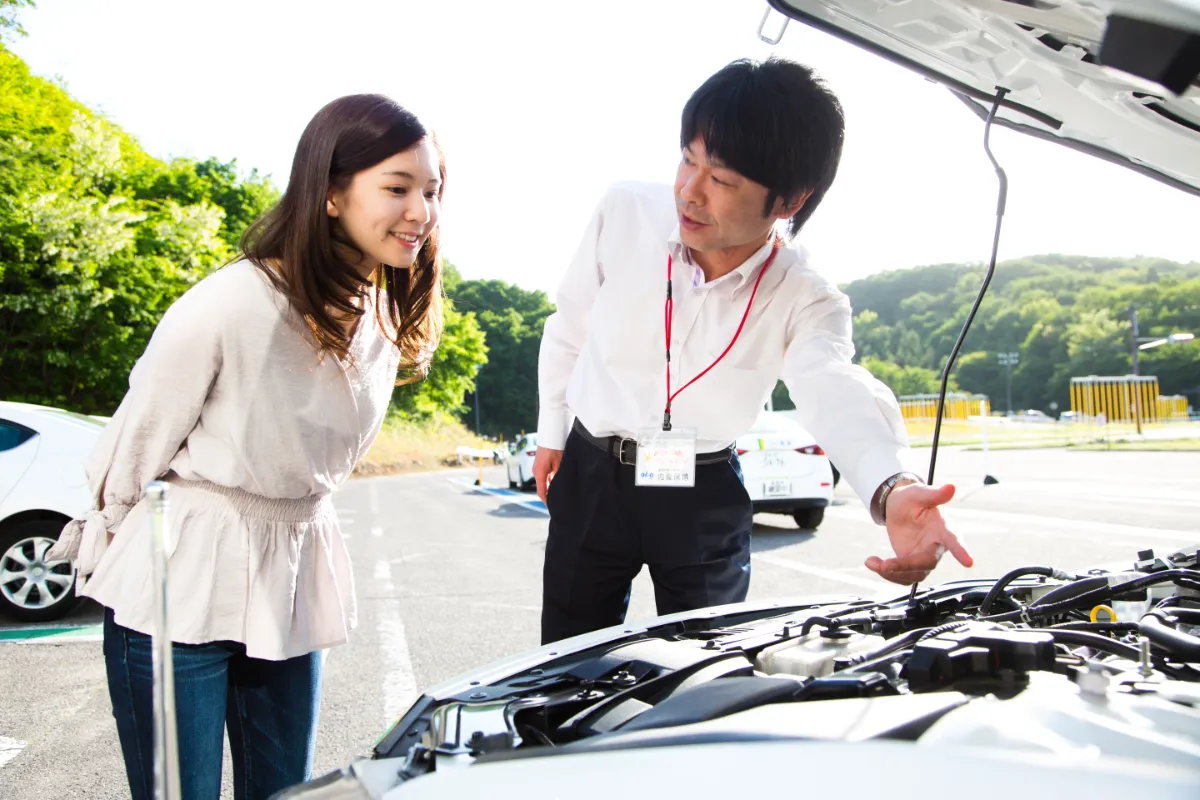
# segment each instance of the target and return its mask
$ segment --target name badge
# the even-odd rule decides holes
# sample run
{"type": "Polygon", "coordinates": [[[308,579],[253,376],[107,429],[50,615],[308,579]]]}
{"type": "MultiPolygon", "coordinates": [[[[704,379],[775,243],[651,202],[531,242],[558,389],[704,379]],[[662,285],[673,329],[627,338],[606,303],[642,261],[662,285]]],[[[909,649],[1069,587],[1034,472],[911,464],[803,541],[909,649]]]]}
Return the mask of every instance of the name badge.
{"type": "Polygon", "coordinates": [[[677,429],[670,431],[652,428],[639,431],[637,443],[637,459],[635,481],[636,486],[665,487],[694,487],[696,474],[696,433],[694,429],[677,429]]]}

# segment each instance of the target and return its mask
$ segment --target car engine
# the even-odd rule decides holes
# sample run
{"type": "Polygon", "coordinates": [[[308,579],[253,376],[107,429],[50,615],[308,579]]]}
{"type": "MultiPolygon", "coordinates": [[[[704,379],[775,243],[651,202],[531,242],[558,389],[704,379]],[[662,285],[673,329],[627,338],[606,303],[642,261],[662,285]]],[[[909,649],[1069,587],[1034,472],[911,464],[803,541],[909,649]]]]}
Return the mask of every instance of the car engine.
{"type": "Polygon", "coordinates": [[[1162,557],[1143,550],[1131,567],[1073,573],[1045,566],[1023,567],[994,580],[955,581],[890,600],[831,598],[750,610],[731,606],[625,633],[614,629],[604,643],[570,652],[544,648],[535,659],[495,680],[466,680],[426,695],[378,742],[374,757],[321,780],[357,782],[363,797],[392,797],[391,789],[433,773],[498,762],[560,755],[727,742],[899,742],[999,749],[1017,756],[1101,755],[1200,774],[1200,545],[1162,557]]]}

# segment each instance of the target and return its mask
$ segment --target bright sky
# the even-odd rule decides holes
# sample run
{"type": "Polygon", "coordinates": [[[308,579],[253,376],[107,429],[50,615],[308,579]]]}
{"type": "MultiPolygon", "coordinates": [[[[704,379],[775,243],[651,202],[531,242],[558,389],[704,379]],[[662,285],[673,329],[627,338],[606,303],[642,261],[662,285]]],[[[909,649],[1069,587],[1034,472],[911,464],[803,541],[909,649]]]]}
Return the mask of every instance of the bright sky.
{"type": "MultiPolygon", "coordinates": [[[[552,292],[603,187],[622,178],[670,183],[677,163],[679,113],[688,96],[708,76],[736,57],[764,58],[773,51],[815,66],[840,96],[847,113],[847,144],[837,182],[801,237],[830,276],[841,283],[882,270],[931,263],[985,261],[990,247],[997,182],[982,149],[982,123],[945,89],[795,22],[775,49],[756,36],[764,0],[613,0],[595,3],[372,0],[278,2],[274,0],[40,0],[21,17],[30,36],[11,45],[38,75],[62,77],[73,96],[108,115],[157,156],[217,157],[271,174],[280,187],[285,183],[296,141],[311,116],[327,101],[345,94],[380,91],[413,110],[437,130],[448,154],[449,178],[443,217],[444,252],[468,278],[497,278],[552,292]]],[[[1001,258],[1049,252],[1200,260],[1200,199],[1104,162],[1000,129],[993,135],[993,148],[1009,175],[1011,186],[1001,258]]]]}

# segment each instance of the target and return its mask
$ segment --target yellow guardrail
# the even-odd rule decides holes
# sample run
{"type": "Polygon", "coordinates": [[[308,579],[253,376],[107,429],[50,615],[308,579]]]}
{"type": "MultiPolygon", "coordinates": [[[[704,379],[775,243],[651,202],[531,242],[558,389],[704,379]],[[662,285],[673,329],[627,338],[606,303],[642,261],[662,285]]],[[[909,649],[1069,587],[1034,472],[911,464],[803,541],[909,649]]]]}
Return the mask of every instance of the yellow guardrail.
{"type": "MultiPolygon", "coordinates": [[[[1070,387],[1071,407],[1075,420],[1081,422],[1098,421],[1102,424],[1131,422],[1145,425],[1161,422],[1164,408],[1161,404],[1158,380],[1156,376],[1129,376],[1092,376],[1072,378],[1070,387]]],[[[1166,410],[1173,412],[1174,406],[1169,403],[1166,410]]],[[[1186,418],[1186,398],[1183,417],[1186,418]]]]}
{"type": "MultiPolygon", "coordinates": [[[[991,413],[990,402],[987,396],[981,394],[949,393],[946,397],[943,420],[966,420],[970,418],[991,413]]],[[[920,422],[928,420],[931,425],[937,416],[938,394],[917,394],[897,397],[901,412],[907,424],[920,422]]]]}

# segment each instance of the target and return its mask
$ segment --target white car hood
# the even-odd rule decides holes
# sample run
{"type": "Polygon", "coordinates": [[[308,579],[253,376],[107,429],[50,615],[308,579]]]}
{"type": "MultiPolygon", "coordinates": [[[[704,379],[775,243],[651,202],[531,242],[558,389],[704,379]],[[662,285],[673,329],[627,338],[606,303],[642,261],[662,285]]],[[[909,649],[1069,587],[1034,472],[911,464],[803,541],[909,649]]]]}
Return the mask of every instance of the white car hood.
{"type": "Polygon", "coordinates": [[[1189,770],[1116,759],[1076,758],[1025,753],[1016,755],[979,748],[940,749],[899,742],[826,743],[822,742],[715,743],[527,759],[445,771],[412,781],[385,793],[382,800],[439,800],[454,798],[610,800],[615,797],[676,797],[697,800],[723,800],[731,797],[826,796],[852,800],[875,800],[882,797],[952,797],[960,795],[993,798],[1033,793],[1048,797],[1070,797],[1087,791],[1092,798],[1156,797],[1165,800],[1191,800],[1200,788],[1200,776],[1189,770]]]}
{"type": "Polygon", "coordinates": [[[783,14],[896,62],[950,88],[981,116],[986,116],[1000,88],[1008,91],[995,123],[1055,141],[1136,170],[1191,193],[1200,193],[1200,0],[768,0],[783,14]]]}

